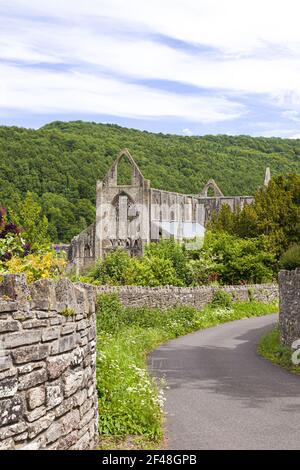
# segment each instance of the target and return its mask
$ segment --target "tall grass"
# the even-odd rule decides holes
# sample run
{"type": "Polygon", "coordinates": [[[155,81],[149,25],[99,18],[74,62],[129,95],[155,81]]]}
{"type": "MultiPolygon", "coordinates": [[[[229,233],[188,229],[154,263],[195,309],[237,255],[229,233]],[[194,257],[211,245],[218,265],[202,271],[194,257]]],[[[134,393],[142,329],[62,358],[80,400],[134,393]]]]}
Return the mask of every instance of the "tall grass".
{"type": "Polygon", "coordinates": [[[99,427],[101,435],[118,437],[133,436],[141,436],[157,443],[162,437],[162,421],[164,400],[163,389],[163,384],[157,382],[149,375],[146,365],[146,357],[148,353],[160,344],[181,335],[229,321],[242,318],[263,315],[276,312],[278,307],[275,303],[243,302],[236,303],[229,308],[208,306],[201,312],[192,307],[179,307],[164,311],[146,308],[124,308],[116,295],[103,294],[98,300],[97,323],[97,352],[97,382],[99,401],[99,427]]]}

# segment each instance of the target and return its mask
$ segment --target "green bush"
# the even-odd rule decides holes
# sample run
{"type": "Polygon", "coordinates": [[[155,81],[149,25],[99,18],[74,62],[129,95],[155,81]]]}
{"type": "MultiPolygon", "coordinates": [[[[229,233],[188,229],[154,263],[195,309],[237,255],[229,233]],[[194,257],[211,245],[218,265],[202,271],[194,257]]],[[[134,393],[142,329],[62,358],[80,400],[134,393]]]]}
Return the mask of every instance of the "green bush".
{"type": "Polygon", "coordinates": [[[232,307],[232,297],[230,294],[223,290],[218,290],[214,293],[211,305],[216,308],[219,307],[228,308],[232,307]]]}
{"type": "Polygon", "coordinates": [[[225,232],[213,232],[207,231],[205,238],[203,250],[208,251],[209,249],[214,261],[214,268],[219,277],[219,282],[222,284],[258,283],[268,282],[272,281],[273,275],[273,268],[275,261],[274,255],[269,250],[264,237],[249,239],[243,239],[225,232]]]}
{"type": "Polygon", "coordinates": [[[132,261],[130,257],[127,252],[120,248],[115,250],[110,253],[103,259],[99,259],[96,263],[94,267],[88,272],[87,277],[99,281],[100,284],[121,285],[125,285],[129,283],[128,280],[128,274],[132,261]]]}
{"type": "Polygon", "coordinates": [[[281,256],[280,261],[280,266],[282,269],[291,270],[295,269],[300,267],[300,245],[294,245],[291,247],[281,256]]]}

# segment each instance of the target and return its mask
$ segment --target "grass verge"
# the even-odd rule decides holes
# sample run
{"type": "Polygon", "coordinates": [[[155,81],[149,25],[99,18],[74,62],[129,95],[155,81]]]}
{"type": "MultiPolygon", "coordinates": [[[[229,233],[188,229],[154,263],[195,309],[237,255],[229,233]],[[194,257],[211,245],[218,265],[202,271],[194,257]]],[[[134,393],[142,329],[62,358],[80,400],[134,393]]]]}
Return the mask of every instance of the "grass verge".
{"type": "Polygon", "coordinates": [[[292,352],[288,347],[284,346],[280,343],[280,335],[278,327],[269,332],[261,338],[257,350],[259,354],[268,360],[275,364],[280,366],[293,373],[300,375],[300,365],[297,366],[293,364],[292,359],[292,352]]]}
{"type": "Polygon", "coordinates": [[[108,449],[119,448],[137,448],[156,449],[161,445],[163,434],[162,430],[164,397],[163,389],[165,384],[157,382],[148,374],[146,360],[147,354],[160,344],[179,336],[222,323],[247,317],[260,316],[276,312],[278,308],[277,303],[238,302],[227,308],[216,305],[207,306],[204,310],[198,311],[192,307],[183,306],[164,311],[146,308],[124,308],[116,295],[110,295],[104,294],[99,297],[97,315],[97,380],[99,411],[99,427],[102,443],[102,448],[108,449]]]}

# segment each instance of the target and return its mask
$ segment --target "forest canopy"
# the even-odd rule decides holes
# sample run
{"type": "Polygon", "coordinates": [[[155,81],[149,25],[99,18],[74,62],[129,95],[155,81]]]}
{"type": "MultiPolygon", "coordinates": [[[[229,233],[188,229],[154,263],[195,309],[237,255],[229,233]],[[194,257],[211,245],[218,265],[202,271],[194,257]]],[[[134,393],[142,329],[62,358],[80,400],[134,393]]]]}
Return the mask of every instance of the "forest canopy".
{"type": "Polygon", "coordinates": [[[95,220],[95,180],[103,178],[119,151],[125,147],[129,149],[146,178],[151,180],[152,187],[185,193],[199,193],[209,178],[214,178],[225,195],[252,195],[263,182],[265,168],[270,166],[272,175],[292,173],[300,174],[300,140],[226,135],[195,137],[157,134],[125,128],[116,125],[79,122],[54,122],[37,130],[0,126],[0,206],[16,210],[29,190],[42,208],[42,215],[47,217],[52,241],[69,242],[73,236],[95,220]]]}

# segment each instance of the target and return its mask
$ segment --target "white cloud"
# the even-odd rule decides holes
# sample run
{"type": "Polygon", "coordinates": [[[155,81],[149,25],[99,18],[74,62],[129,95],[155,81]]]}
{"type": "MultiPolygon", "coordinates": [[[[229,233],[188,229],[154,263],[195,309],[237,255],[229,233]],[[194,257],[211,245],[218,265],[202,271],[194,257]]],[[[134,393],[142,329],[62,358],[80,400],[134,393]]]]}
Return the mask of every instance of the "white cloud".
{"type": "Polygon", "coordinates": [[[295,110],[287,110],[283,112],[282,111],[282,116],[287,119],[289,119],[295,122],[300,122],[300,113],[295,110]]]}
{"type": "Polygon", "coordinates": [[[192,121],[213,122],[236,118],[246,110],[236,102],[245,94],[261,94],[267,102],[283,108],[282,118],[296,121],[297,115],[290,114],[300,112],[300,31],[298,24],[300,9],[298,0],[244,0],[184,0],[154,0],[141,4],[140,0],[47,0],[2,0],[0,6],[0,59],[23,62],[23,65],[7,67],[0,77],[0,82],[6,90],[6,106],[21,109],[48,111],[81,111],[140,117],[170,116],[192,121]],[[170,80],[213,90],[215,97],[197,95],[183,95],[156,90],[133,83],[142,79],[153,80],[170,80]],[[174,47],[154,41],[151,32],[198,45],[216,48],[214,54],[174,47]],[[39,66],[40,62],[61,66],[72,64],[66,72],[47,72],[39,66]],[[36,69],[24,68],[24,64],[36,64],[36,69]],[[145,35],[136,37],[133,32],[145,35]]]}
{"type": "Polygon", "coordinates": [[[140,30],[152,31],[185,41],[212,46],[230,53],[248,53],[269,43],[274,44],[281,48],[288,46],[297,46],[299,42],[299,31],[298,24],[299,4],[298,0],[243,0],[184,0],[154,0],[141,4],[140,0],[84,0],[42,0],[2,0],[3,12],[14,12],[18,11],[39,17],[44,16],[82,22],[86,19],[106,18],[110,20],[115,20],[140,30]]]}
{"type": "Polygon", "coordinates": [[[191,136],[193,135],[193,131],[188,128],[186,128],[182,130],[182,134],[185,136],[191,136]]]}
{"type": "Polygon", "coordinates": [[[164,116],[206,123],[231,119],[239,116],[243,111],[243,107],[239,104],[222,97],[218,98],[201,96],[183,96],[173,93],[164,92],[97,75],[87,74],[76,72],[52,72],[30,68],[25,68],[21,70],[17,67],[0,65],[0,91],[0,108],[10,109],[29,110],[34,113],[77,112],[105,114],[135,118],[154,118],[164,116]]]}

